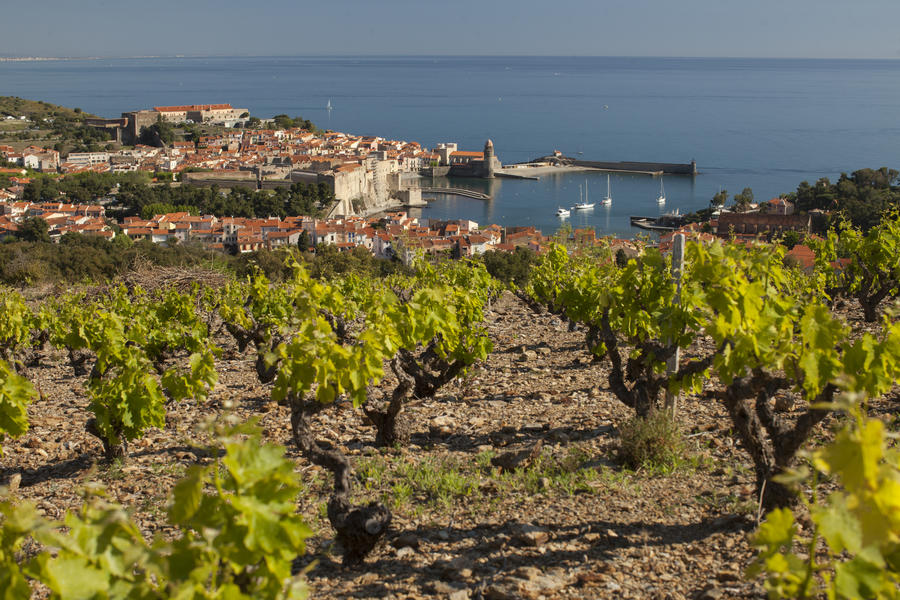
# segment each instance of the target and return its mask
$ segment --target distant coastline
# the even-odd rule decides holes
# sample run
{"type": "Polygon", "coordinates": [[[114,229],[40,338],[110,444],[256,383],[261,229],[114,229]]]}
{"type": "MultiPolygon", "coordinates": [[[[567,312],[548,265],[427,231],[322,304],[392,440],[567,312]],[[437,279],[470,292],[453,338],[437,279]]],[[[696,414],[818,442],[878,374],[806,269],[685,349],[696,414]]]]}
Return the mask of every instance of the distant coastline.
{"type": "Polygon", "coordinates": [[[50,61],[63,61],[86,60],[99,60],[101,57],[0,57],[0,62],[27,62],[50,61]]]}

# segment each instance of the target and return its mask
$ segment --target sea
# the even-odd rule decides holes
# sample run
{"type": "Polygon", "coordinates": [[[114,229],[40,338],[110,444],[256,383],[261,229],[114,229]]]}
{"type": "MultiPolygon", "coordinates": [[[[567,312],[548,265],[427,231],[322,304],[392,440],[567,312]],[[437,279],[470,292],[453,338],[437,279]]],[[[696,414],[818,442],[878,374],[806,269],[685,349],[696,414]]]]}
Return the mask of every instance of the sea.
{"type": "Polygon", "coordinates": [[[433,219],[469,219],[483,225],[536,226],[546,234],[556,232],[564,222],[627,238],[640,232],[629,225],[630,215],[650,216],[679,209],[682,213],[704,208],[721,188],[734,194],[751,187],[756,200],[766,200],[795,189],[800,182],[835,178],[866,166],[900,168],[900,60],[478,56],[320,57],[170,57],[0,62],[0,93],[75,107],[106,117],[159,105],[230,103],[263,118],[282,113],[309,119],[322,128],[419,142],[429,148],[441,142],[456,142],[464,150],[480,150],[490,138],[503,164],[523,162],[558,151],[572,157],[602,161],[697,162],[697,176],[664,176],[667,203],[658,206],[660,179],[649,175],[612,174],[608,180],[613,205],[575,212],[566,221],[555,217],[556,208],[576,204],[587,189],[590,200],[599,200],[607,192],[607,175],[599,172],[559,174],[531,180],[452,180],[451,185],[489,191],[490,201],[441,194],[415,215],[433,219]]]}

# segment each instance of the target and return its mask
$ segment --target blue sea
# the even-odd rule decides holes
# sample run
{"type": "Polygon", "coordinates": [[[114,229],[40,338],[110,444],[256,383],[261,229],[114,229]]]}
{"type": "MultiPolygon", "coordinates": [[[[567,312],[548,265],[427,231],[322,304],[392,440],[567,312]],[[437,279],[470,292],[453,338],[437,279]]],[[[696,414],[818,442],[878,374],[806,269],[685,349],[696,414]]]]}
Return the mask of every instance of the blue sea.
{"type": "MultiPolygon", "coordinates": [[[[655,203],[660,181],[646,175],[612,175],[613,206],[572,214],[573,226],[592,225],[598,232],[632,236],[628,215],[651,215],[677,208],[683,212],[705,207],[716,192],[723,188],[734,194],[749,186],[760,201],[794,189],[800,183],[868,167],[900,167],[900,60],[835,60],[579,57],[253,57],[104,59],[34,62],[0,62],[0,93],[61,104],[112,118],[126,111],[161,105],[228,102],[263,118],[281,113],[308,118],[321,127],[361,134],[417,141],[428,147],[453,140],[463,149],[480,150],[489,137],[504,164],[524,161],[556,151],[590,160],[684,162],[696,159],[700,174],[695,177],[667,176],[664,181],[668,200],[663,210],[655,203]]],[[[560,227],[555,208],[575,204],[586,182],[594,200],[606,194],[604,173],[558,175],[535,181],[493,181],[491,201],[444,196],[421,211],[425,218],[469,218],[483,224],[535,225],[548,234],[560,227]]],[[[462,180],[452,184],[484,188],[485,183],[462,180]]]]}

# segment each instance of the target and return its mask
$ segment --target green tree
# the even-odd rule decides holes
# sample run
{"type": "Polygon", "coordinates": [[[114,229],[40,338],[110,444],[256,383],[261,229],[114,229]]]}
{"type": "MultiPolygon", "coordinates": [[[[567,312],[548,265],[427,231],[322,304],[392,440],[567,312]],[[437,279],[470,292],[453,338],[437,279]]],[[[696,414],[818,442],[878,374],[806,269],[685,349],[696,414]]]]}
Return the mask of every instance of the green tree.
{"type": "Polygon", "coordinates": [[[754,196],[751,188],[745,187],[741,193],[735,195],[733,199],[735,208],[738,212],[745,212],[753,202],[754,196]]]}
{"type": "Polygon", "coordinates": [[[311,244],[311,238],[309,234],[306,230],[303,230],[300,235],[297,242],[298,248],[302,251],[307,251],[311,244]]]}
{"type": "Polygon", "coordinates": [[[485,252],[482,258],[489,274],[500,281],[522,287],[527,284],[533,264],[538,260],[535,252],[527,248],[521,247],[516,247],[514,252],[494,251],[485,252]]]}
{"type": "Polygon", "coordinates": [[[727,200],[728,194],[727,189],[722,189],[714,195],[711,201],[711,206],[718,208],[722,208],[727,200]]]}
{"type": "Polygon", "coordinates": [[[50,242],[49,227],[46,221],[39,217],[27,217],[19,226],[19,235],[24,241],[35,242],[50,242]]]}
{"type": "Polygon", "coordinates": [[[175,136],[174,131],[174,127],[169,123],[163,120],[162,117],[158,117],[157,122],[150,126],[141,128],[138,141],[142,144],[158,147],[170,145],[174,140],[175,136]]]}
{"type": "Polygon", "coordinates": [[[781,243],[789,250],[800,243],[801,243],[802,237],[800,233],[796,231],[790,230],[784,233],[781,239],[781,243]]]}

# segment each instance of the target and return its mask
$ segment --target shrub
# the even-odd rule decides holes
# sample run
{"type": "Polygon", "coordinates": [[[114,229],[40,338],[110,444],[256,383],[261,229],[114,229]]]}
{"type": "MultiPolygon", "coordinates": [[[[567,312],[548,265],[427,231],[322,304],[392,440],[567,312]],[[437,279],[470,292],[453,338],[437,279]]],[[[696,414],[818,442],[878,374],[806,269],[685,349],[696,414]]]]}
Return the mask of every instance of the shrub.
{"type": "Polygon", "coordinates": [[[685,452],[683,436],[679,424],[665,411],[653,411],[645,417],[635,416],[619,426],[620,439],[618,450],[618,460],[624,465],[630,468],[671,469],[677,467],[684,457],[685,452]]]}

